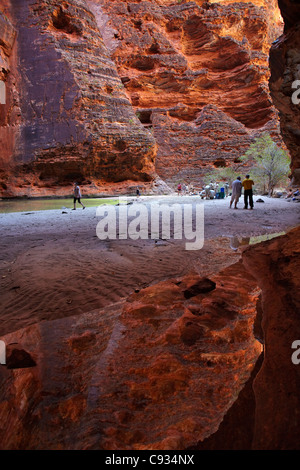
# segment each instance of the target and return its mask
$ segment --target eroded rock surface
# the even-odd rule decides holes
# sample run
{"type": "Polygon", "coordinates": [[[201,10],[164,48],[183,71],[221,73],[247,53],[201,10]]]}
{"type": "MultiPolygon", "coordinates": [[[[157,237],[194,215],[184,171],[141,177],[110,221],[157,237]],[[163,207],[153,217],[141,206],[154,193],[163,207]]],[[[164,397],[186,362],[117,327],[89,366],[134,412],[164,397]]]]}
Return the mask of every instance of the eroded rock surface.
{"type": "Polygon", "coordinates": [[[9,357],[19,357],[12,369],[0,365],[0,449],[184,449],[213,434],[248,379],[261,352],[261,346],[253,334],[253,323],[256,313],[256,301],[260,292],[256,282],[245,270],[240,262],[207,279],[195,274],[162,282],[135,293],[125,300],[106,308],[73,317],[41,322],[2,337],[9,349],[9,357]]]}
{"type": "Polygon", "coordinates": [[[16,192],[34,196],[38,188],[47,188],[52,195],[58,185],[71,185],[76,179],[95,192],[99,182],[121,182],[125,180],[151,181],[155,175],[154,170],[155,144],[153,136],[147,131],[136,117],[114,64],[104,43],[94,17],[84,1],[74,0],[61,4],[53,0],[41,2],[24,0],[7,5],[6,12],[11,20],[4,32],[4,52],[10,68],[6,84],[8,97],[7,104],[1,109],[0,138],[5,150],[1,156],[2,182],[3,195],[13,195],[19,185],[25,189],[16,192]],[[9,28],[18,34],[13,46],[12,33],[9,28]]]}
{"type": "Polygon", "coordinates": [[[180,2],[158,1],[146,2],[87,0],[94,13],[105,42],[111,53],[137,115],[146,128],[151,128],[157,142],[156,168],[160,176],[167,181],[188,180],[196,184],[210,167],[232,165],[245,151],[254,137],[267,130],[278,139],[277,113],[271,101],[268,88],[268,53],[271,42],[281,34],[282,27],[276,2],[256,1],[251,2],[180,2]]]}
{"type": "Polygon", "coordinates": [[[299,294],[300,290],[299,272],[300,264],[299,260],[300,248],[299,236],[300,228],[291,231],[286,235],[245,251],[243,257],[246,268],[257,280],[262,292],[262,307],[263,311],[262,324],[265,340],[265,355],[263,365],[256,378],[253,386],[256,400],[255,423],[253,439],[253,449],[282,450],[299,449],[300,415],[300,366],[292,361],[292,355],[295,350],[292,346],[293,342],[300,339],[300,322],[299,318],[300,304],[299,294]]]}
{"type": "Polygon", "coordinates": [[[7,197],[15,195],[40,196],[70,194],[74,179],[85,185],[85,194],[97,194],[101,192],[126,192],[135,182],[144,183],[147,190],[151,189],[157,175],[169,184],[184,179],[197,185],[211,167],[230,166],[241,156],[255,137],[267,130],[280,141],[277,113],[271,101],[268,86],[268,50],[271,43],[282,31],[277,5],[274,1],[233,2],[196,2],[95,0],[46,1],[22,0],[15,2],[4,0],[1,5],[1,35],[0,42],[2,70],[7,90],[7,104],[0,109],[1,174],[1,195],[7,197]]]}
{"type": "Polygon", "coordinates": [[[221,449],[242,450],[299,450],[300,410],[300,376],[299,353],[293,345],[294,341],[299,341],[300,335],[299,306],[300,308],[299,287],[299,259],[300,247],[299,238],[300,228],[292,229],[288,234],[246,249],[242,257],[246,270],[253,275],[262,291],[262,297],[257,306],[258,316],[262,331],[255,325],[255,336],[264,342],[264,350],[247,384],[241,392],[233,406],[226,415],[217,432],[198,444],[195,448],[215,450],[221,449]],[[295,352],[295,360],[291,358],[295,352]]]}

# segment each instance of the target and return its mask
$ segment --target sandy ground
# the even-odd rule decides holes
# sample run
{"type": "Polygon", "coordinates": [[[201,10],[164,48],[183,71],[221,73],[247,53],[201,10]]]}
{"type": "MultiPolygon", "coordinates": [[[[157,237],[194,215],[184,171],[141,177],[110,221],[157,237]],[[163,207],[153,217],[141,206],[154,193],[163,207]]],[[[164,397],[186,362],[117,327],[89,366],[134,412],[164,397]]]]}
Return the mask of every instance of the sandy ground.
{"type": "Polygon", "coordinates": [[[31,212],[0,214],[1,240],[0,268],[1,298],[1,321],[0,336],[41,320],[59,318],[64,316],[78,314],[109,305],[150,284],[167,278],[180,276],[193,270],[203,275],[209,275],[238,260],[241,253],[240,249],[232,249],[232,237],[252,237],[268,234],[280,233],[298,225],[300,220],[300,204],[284,199],[271,199],[263,196],[264,203],[256,202],[259,197],[254,198],[255,206],[253,211],[243,210],[242,200],[238,210],[229,209],[229,199],[204,201],[194,197],[186,198],[175,196],[169,197],[141,197],[137,203],[145,205],[150,211],[154,204],[204,204],[204,245],[201,250],[185,250],[185,240],[163,239],[129,240],[101,240],[97,237],[96,228],[100,218],[96,213],[96,208],[71,210],[72,204],[70,199],[70,208],[65,209],[31,212]]]}

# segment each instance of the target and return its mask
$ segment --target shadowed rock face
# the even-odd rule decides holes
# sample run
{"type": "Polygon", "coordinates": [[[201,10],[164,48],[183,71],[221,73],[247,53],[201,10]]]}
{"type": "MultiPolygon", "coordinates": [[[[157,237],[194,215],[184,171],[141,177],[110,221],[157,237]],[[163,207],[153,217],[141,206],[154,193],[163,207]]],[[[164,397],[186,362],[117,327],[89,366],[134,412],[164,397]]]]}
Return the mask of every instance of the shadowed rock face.
{"type": "Polygon", "coordinates": [[[300,5],[298,1],[286,0],[279,0],[279,4],[285,24],[284,33],[273,45],[270,51],[270,66],[271,72],[270,85],[270,89],[273,101],[276,107],[279,111],[281,132],[284,140],[290,152],[291,156],[292,183],[297,187],[300,183],[300,130],[300,107],[299,100],[300,78],[300,5]]]}
{"type": "Polygon", "coordinates": [[[268,92],[268,51],[270,43],[282,32],[275,2],[261,1],[230,3],[150,1],[146,2],[91,0],[72,0],[61,3],[54,0],[39,2],[32,0],[4,0],[2,4],[0,41],[2,74],[7,86],[7,105],[0,108],[1,180],[2,196],[60,194],[76,179],[86,186],[86,193],[96,193],[99,188],[128,181],[152,182],[156,174],[168,181],[198,179],[217,162],[230,166],[244,152],[255,136],[267,129],[278,139],[277,116],[268,92]]]}
{"type": "Polygon", "coordinates": [[[10,195],[9,184],[15,184],[9,177],[10,170],[25,185],[45,187],[64,185],[77,180],[83,183],[102,181],[117,182],[128,180],[150,181],[154,175],[155,142],[153,137],[142,125],[135,115],[113,62],[110,58],[94,19],[85,2],[74,0],[61,4],[53,0],[41,2],[18,0],[6,8],[12,22],[6,21],[2,13],[1,18],[6,25],[1,42],[6,62],[6,73],[11,77],[7,82],[8,104],[2,110],[0,120],[0,138],[5,150],[1,155],[4,187],[10,195]],[[14,118],[17,111],[11,112],[13,106],[18,108],[18,120],[14,118]],[[17,31],[17,40],[13,41],[15,30],[17,31]]]}
{"type": "Polygon", "coordinates": [[[264,350],[251,376],[232,407],[225,416],[217,432],[198,444],[195,448],[215,450],[221,449],[284,450],[299,450],[300,414],[300,365],[292,361],[293,352],[299,360],[299,354],[291,345],[300,339],[300,331],[299,310],[300,306],[299,265],[299,256],[300,248],[299,237],[300,229],[296,228],[285,235],[255,246],[250,246],[243,252],[242,259],[245,270],[255,278],[263,294],[257,305],[258,317],[262,330],[255,326],[256,335],[265,343],[264,350]]]}
{"type": "Polygon", "coordinates": [[[299,294],[300,290],[299,274],[299,256],[300,248],[299,237],[300,229],[296,228],[285,236],[275,239],[269,244],[262,243],[260,246],[246,250],[243,257],[246,268],[257,280],[262,292],[262,307],[263,311],[262,326],[266,343],[264,362],[254,382],[253,387],[256,399],[255,422],[252,449],[284,449],[299,449],[300,415],[300,397],[299,393],[300,381],[300,366],[293,363],[292,358],[293,351],[292,345],[295,340],[299,340],[300,336],[299,310],[300,306],[299,294]]]}

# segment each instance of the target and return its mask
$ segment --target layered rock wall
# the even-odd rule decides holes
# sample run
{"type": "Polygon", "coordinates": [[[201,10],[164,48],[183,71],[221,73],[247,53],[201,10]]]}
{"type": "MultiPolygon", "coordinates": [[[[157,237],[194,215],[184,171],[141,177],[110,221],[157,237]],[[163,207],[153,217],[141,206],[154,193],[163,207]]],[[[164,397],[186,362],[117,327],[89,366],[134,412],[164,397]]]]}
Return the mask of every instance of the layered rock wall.
{"type": "Polygon", "coordinates": [[[1,158],[1,196],[63,194],[77,178],[85,187],[85,192],[96,193],[112,182],[120,186],[125,181],[151,182],[158,175],[169,182],[185,179],[197,184],[209,169],[216,166],[229,166],[241,156],[255,137],[266,130],[280,140],[276,112],[271,102],[268,87],[268,50],[271,43],[282,31],[277,5],[272,1],[234,2],[140,1],[70,0],[62,3],[55,0],[36,1],[32,0],[4,0],[1,9],[1,55],[7,91],[7,105],[0,108],[0,137],[3,150],[1,158]]]}
{"type": "Polygon", "coordinates": [[[0,105],[0,141],[1,145],[0,164],[0,179],[1,177],[0,189],[5,191],[6,187],[5,177],[11,168],[16,145],[19,135],[19,129],[21,113],[18,88],[16,76],[17,67],[16,64],[16,42],[17,32],[6,14],[0,11],[0,80],[4,85],[2,89],[4,94],[4,103],[0,105]]]}
{"type": "MultiPolygon", "coordinates": [[[[93,15],[84,1],[76,0],[61,3],[53,0],[42,2],[22,0],[12,3],[8,12],[18,34],[14,52],[16,59],[11,75],[17,81],[20,115],[19,123],[7,119],[8,111],[7,107],[2,111],[1,142],[7,141],[12,132],[12,126],[18,130],[18,139],[11,138],[14,153],[5,157],[5,162],[12,167],[12,171],[3,177],[4,189],[10,194],[9,185],[16,186],[22,184],[28,187],[28,194],[34,193],[34,187],[51,188],[78,180],[84,184],[95,183],[100,181],[113,182],[128,180],[151,181],[154,173],[155,144],[153,136],[145,129],[135,115],[113,62],[104,44],[93,15]]],[[[13,92],[7,80],[8,95],[12,96],[13,92]]]]}
{"type": "Polygon", "coordinates": [[[254,137],[268,130],[274,137],[278,137],[277,115],[270,98],[268,87],[268,55],[270,44],[283,31],[277,3],[259,1],[251,2],[182,2],[159,1],[145,2],[89,0],[89,4],[94,12],[105,41],[117,66],[119,74],[139,118],[146,128],[152,129],[158,148],[156,163],[157,173],[169,182],[185,179],[197,184],[206,171],[215,166],[229,166],[244,153],[254,137]]]}

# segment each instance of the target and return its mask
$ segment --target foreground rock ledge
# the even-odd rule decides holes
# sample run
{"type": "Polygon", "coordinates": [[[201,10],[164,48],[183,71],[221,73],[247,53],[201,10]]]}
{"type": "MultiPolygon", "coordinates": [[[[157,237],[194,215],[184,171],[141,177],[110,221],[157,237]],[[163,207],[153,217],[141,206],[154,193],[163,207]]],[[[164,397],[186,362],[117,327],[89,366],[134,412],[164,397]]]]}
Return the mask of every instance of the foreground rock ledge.
{"type": "Polygon", "coordinates": [[[158,283],[133,294],[128,298],[107,308],[72,317],[39,323],[2,337],[8,346],[8,356],[14,355],[14,368],[0,367],[0,449],[185,449],[211,442],[211,448],[254,448],[267,449],[296,448],[299,428],[299,367],[291,362],[291,342],[300,337],[297,315],[299,282],[296,278],[299,248],[299,228],[284,236],[246,249],[241,260],[209,279],[195,274],[158,283]],[[253,328],[260,305],[260,291],[262,290],[263,328],[266,345],[265,358],[260,369],[262,344],[254,337],[253,328]],[[248,427],[247,439],[240,428],[241,441],[236,440],[234,433],[238,423],[248,427]],[[242,419],[237,422],[235,410],[242,401],[242,419]]]}
{"type": "Polygon", "coordinates": [[[244,255],[244,263],[247,269],[253,274],[262,290],[262,299],[263,317],[262,326],[265,337],[265,356],[263,364],[254,382],[254,391],[256,400],[255,423],[253,438],[253,449],[280,449],[284,450],[300,448],[299,436],[300,428],[300,366],[292,362],[291,357],[294,351],[291,347],[293,342],[300,339],[300,321],[299,317],[300,307],[300,282],[299,278],[300,228],[298,227],[286,235],[267,243],[263,243],[254,249],[247,250],[244,255]]]}
{"type": "Polygon", "coordinates": [[[291,346],[294,341],[300,339],[299,300],[299,258],[300,244],[299,239],[300,227],[291,230],[288,234],[246,249],[243,254],[243,263],[245,267],[257,280],[259,286],[262,290],[262,332],[255,326],[259,336],[263,335],[265,343],[264,353],[257,363],[255,370],[234,405],[225,417],[219,428],[218,432],[198,444],[197,449],[219,449],[298,450],[300,446],[299,440],[300,422],[300,365],[294,364],[292,360],[292,354],[296,352],[291,346]]]}
{"type": "Polygon", "coordinates": [[[8,346],[8,362],[15,364],[13,369],[0,366],[0,397],[1,449],[184,449],[216,431],[225,413],[231,406],[250,374],[261,351],[261,345],[253,336],[253,323],[256,313],[256,304],[260,291],[255,280],[247,274],[241,263],[236,263],[210,279],[193,274],[180,279],[173,279],[151,286],[108,308],[58,320],[42,322],[9,334],[3,338],[8,346]],[[24,351],[17,354],[14,349],[24,351]]]}

